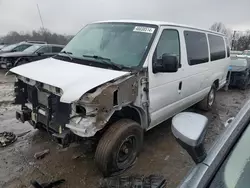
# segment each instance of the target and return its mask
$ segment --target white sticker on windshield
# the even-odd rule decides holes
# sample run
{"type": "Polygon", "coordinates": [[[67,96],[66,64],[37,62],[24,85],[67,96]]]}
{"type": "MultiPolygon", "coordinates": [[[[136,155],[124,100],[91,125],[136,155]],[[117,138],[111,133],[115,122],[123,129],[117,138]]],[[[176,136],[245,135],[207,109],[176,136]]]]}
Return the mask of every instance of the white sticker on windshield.
{"type": "Polygon", "coordinates": [[[136,32],[152,33],[154,32],[155,28],[145,27],[140,26],[136,26],[133,31],[136,32]]]}

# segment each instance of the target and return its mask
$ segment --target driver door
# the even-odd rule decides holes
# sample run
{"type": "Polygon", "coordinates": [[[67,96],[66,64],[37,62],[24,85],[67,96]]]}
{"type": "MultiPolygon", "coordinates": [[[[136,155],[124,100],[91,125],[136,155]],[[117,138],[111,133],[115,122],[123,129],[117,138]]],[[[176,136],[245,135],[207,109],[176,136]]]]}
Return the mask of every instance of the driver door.
{"type": "Polygon", "coordinates": [[[166,27],[168,28],[163,28],[151,62],[150,61],[149,70],[149,99],[150,101],[149,110],[151,117],[151,123],[149,128],[153,127],[169,118],[178,112],[179,112],[182,107],[181,100],[182,91],[183,83],[183,76],[184,78],[183,72],[185,68],[182,64],[182,59],[181,55],[182,53],[180,32],[179,28],[172,28],[166,27]],[[161,72],[153,73],[154,66],[153,65],[156,61],[161,59],[163,54],[169,54],[177,56],[178,62],[181,65],[177,72],[172,73],[166,72],[161,72]]]}
{"type": "Polygon", "coordinates": [[[53,55],[52,51],[51,46],[49,46],[47,45],[42,47],[36,51],[36,55],[33,60],[34,61],[43,59],[53,56],[53,55]]]}

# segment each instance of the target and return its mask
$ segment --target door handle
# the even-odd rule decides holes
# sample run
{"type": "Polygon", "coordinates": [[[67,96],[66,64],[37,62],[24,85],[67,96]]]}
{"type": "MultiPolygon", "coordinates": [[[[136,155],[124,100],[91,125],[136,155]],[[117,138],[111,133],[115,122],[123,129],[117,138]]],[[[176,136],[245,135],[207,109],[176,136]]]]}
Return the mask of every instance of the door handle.
{"type": "Polygon", "coordinates": [[[179,84],[178,92],[180,95],[180,93],[182,89],[182,81],[180,81],[179,84]]]}

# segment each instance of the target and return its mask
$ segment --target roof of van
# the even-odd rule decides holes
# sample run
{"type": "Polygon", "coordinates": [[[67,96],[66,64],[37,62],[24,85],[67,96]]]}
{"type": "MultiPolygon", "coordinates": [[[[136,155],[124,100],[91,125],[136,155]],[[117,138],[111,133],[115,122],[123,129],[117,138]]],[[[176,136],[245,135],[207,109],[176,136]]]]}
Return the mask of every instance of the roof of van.
{"type": "Polygon", "coordinates": [[[181,24],[174,23],[161,21],[145,20],[104,20],[106,21],[102,21],[94,22],[95,23],[103,23],[116,22],[120,23],[118,22],[127,23],[134,23],[151,24],[161,26],[167,26],[165,25],[171,26],[182,27],[192,29],[208,32],[213,33],[219,35],[225,36],[225,34],[214,31],[207,29],[200,28],[198,27],[192,26],[181,24]]]}

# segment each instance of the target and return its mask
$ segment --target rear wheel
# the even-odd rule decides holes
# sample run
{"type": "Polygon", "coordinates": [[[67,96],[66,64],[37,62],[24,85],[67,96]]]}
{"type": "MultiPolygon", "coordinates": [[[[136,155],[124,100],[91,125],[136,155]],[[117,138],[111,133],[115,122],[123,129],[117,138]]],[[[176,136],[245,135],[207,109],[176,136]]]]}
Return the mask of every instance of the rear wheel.
{"type": "Polygon", "coordinates": [[[137,122],[127,119],[123,119],[116,122],[110,126],[108,130],[107,130],[99,141],[96,151],[95,156],[95,161],[97,166],[104,176],[109,176],[115,173],[125,170],[131,166],[135,161],[142,147],[143,143],[143,130],[137,122]]]}
{"type": "Polygon", "coordinates": [[[211,110],[213,105],[215,101],[216,93],[216,89],[215,84],[213,84],[208,94],[202,101],[198,103],[199,108],[202,110],[208,111],[211,110]]]}

